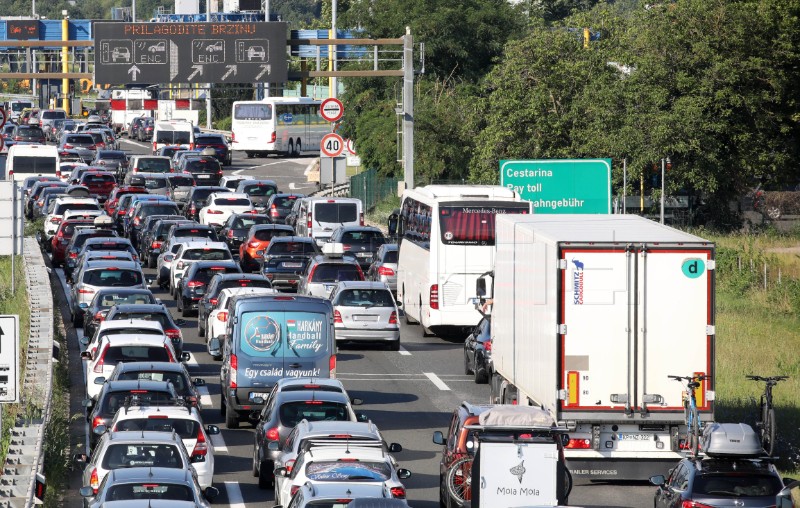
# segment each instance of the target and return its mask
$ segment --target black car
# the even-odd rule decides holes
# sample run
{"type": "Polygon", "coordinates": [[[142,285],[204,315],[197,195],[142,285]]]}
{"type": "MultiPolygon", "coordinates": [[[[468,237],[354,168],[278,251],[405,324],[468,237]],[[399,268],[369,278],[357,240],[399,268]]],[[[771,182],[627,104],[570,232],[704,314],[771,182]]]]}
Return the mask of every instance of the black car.
{"type": "Polygon", "coordinates": [[[179,215],[180,219],[168,219],[162,218],[155,221],[145,234],[144,232],[140,253],[143,265],[149,268],[155,268],[162,243],[166,241],[170,228],[175,225],[184,224],[188,225],[195,224],[179,215]]]}
{"type": "MultiPolygon", "coordinates": [[[[139,234],[139,241],[136,245],[137,249],[141,253],[145,247],[146,237],[150,234],[157,223],[161,220],[186,220],[183,216],[178,214],[172,215],[162,215],[150,215],[145,218],[142,224],[140,233],[139,234]]],[[[141,257],[144,261],[144,256],[141,257]]]]}
{"type": "MultiPolygon", "coordinates": [[[[26,218],[31,219],[35,216],[33,216],[35,205],[41,198],[41,196],[45,189],[52,188],[59,188],[62,193],[68,187],[67,183],[59,181],[44,181],[42,182],[36,182],[31,188],[25,203],[25,214],[26,218]]],[[[39,207],[41,208],[44,203],[43,199],[39,207]]]]}
{"type": "Polygon", "coordinates": [[[662,475],[652,476],[649,481],[658,487],[654,497],[653,508],[678,508],[691,506],[704,507],[733,506],[745,508],[775,506],[776,496],[784,486],[784,482],[773,464],[766,460],[739,458],[692,457],[681,460],[670,472],[667,478],[662,475]]]}
{"type": "Polygon", "coordinates": [[[182,316],[186,317],[190,314],[198,310],[199,302],[206,291],[207,286],[213,276],[219,273],[241,273],[241,269],[235,261],[229,260],[225,261],[200,261],[192,263],[189,268],[180,280],[176,290],[179,296],[177,307],[182,316]]]}
{"type": "Polygon", "coordinates": [[[255,225],[268,224],[272,224],[273,221],[267,216],[262,214],[236,213],[230,215],[219,231],[219,238],[227,243],[232,253],[239,252],[239,247],[244,240],[250,228],[255,225]]]}
{"type": "Polygon", "coordinates": [[[374,255],[383,244],[388,243],[388,239],[384,235],[381,230],[376,227],[370,226],[341,226],[334,230],[328,242],[333,243],[339,243],[343,244],[344,251],[354,255],[363,271],[368,269],[373,260],[374,255]]]}
{"type": "Polygon", "coordinates": [[[25,142],[43,144],[47,143],[44,131],[39,126],[25,125],[17,125],[14,129],[13,133],[11,137],[16,142],[25,142]]]}
{"type": "Polygon", "coordinates": [[[75,232],[65,250],[64,265],[64,272],[67,282],[71,281],[72,272],[77,268],[76,263],[86,241],[90,238],[106,237],[110,239],[114,238],[118,236],[114,231],[106,229],[86,228],[75,232]]]}
{"type": "Polygon", "coordinates": [[[321,252],[314,239],[310,237],[284,236],[274,238],[263,255],[262,262],[262,274],[279,290],[296,292],[302,275],[310,259],[321,252]]]}
{"type": "Polygon", "coordinates": [[[217,234],[213,227],[206,225],[202,225],[195,222],[187,221],[174,225],[168,232],[166,239],[174,237],[177,238],[189,237],[198,238],[207,238],[212,241],[219,241],[217,234]]]}
{"type": "Polygon", "coordinates": [[[177,356],[180,357],[183,350],[183,342],[182,333],[180,327],[187,325],[183,319],[173,320],[170,311],[162,304],[135,304],[117,304],[111,308],[105,317],[106,321],[133,319],[143,319],[149,321],[155,321],[160,323],[165,333],[170,339],[177,356]]]}
{"type": "Polygon", "coordinates": [[[140,244],[140,237],[143,224],[146,218],[151,215],[169,215],[180,216],[179,210],[176,203],[166,200],[162,201],[156,200],[144,200],[138,202],[135,206],[127,231],[127,235],[133,243],[140,244]]]}
{"type": "Polygon", "coordinates": [[[147,117],[141,116],[139,117],[133,118],[129,124],[127,134],[129,139],[137,139],[137,134],[140,127],[147,117]]]}
{"type": "MultiPolygon", "coordinates": [[[[96,402],[91,399],[84,399],[83,405],[87,408],[86,417],[92,430],[101,425],[107,426],[111,422],[118,410],[124,408],[128,399],[134,395],[140,400],[145,400],[151,403],[159,403],[174,402],[178,400],[178,395],[172,383],[165,381],[140,380],[136,379],[105,382],[96,402]]],[[[90,432],[90,447],[94,447],[99,437],[95,432],[90,432]]]]}
{"type": "Polygon", "coordinates": [[[104,167],[116,174],[118,179],[124,173],[128,165],[128,157],[126,152],[119,150],[98,150],[93,161],[92,160],[91,165],[104,167]]]}
{"type": "Polygon", "coordinates": [[[200,135],[195,136],[195,148],[199,150],[206,148],[211,148],[215,151],[215,156],[220,163],[224,165],[232,165],[232,153],[225,138],[222,134],[205,133],[200,135]]]}
{"type": "Polygon", "coordinates": [[[94,296],[88,307],[84,309],[84,317],[83,322],[84,336],[89,337],[93,337],[100,323],[104,321],[106,316],[111,308],[116,305],[133,304],[157,304],[158,301],[149,289],[139,289],[120,287],[118,288],[102,288],[97,291],[94,296]]]}
{"type": "Polygon", "coordinates": [[[278,223],[285,223],[286,218],[289,214],[295,202],[305,196],[302,194],[277,193],[270,196],[265,206],[266,210],[265,213],[269,215],[273,222],[278,223]]]}
{"type": "Polygon", "coordinates": [[[277,183],[272,180],[244,180],[239,182],[235,192],[248,194],[254,207],[261,213],[265,213],[267,209],[266,207],[270,197],[278,192],[277,183]]]}
{"type": "Polygon", "coordinates": [[[465,374],[474,374],[475,383],[482,384],[487,383],[492,373],[491,348],[491,317],[487,314],[478,324],[472,332],[466,339],[464,343],[464,356],[465,374]]]}
{"type": "Polygon", "coordinates": [[[230,192],[230,190],[224,187],[214,186],[204,186],[197,186],[190,189],[185,201],[182,212],[186,218],[197,221],[198,220],[199,212],[203,207],[209,195],[220,192],[230,192]]]}
{"type": "Polygon", "coordinates": [[[259,473],[259,484],[266,486],[274,479],[272,475],[275,461],[281,450],[272,450],[268,447],[270,442],[282,443],[301,420],[314,421],[368,421],[364,415],[356,415],[353,411],[347,394],[335,391],[310,389],[298,391],[293,390],[281,391],[273,390],[260,413],[256,424],[254,450],[253,456],[259,473]]]}
{"type": "Polygon", "coordinates": [[[155,362],[144,361],[140,362],[119,362],[106,381],[137,380],[167,381],[171,383],[179,396],[192,405],[199,406],[199,395],[195,386],[205,386],[205,380],[201,378],[192,379],[184,363],[180,362],[155,362]]]}
{"type": "Polygon", "coordinates": [[[271,288],[272,284],[262,275],[257,274],[235,273],[218,273],[213,276],[208,284],[207,289],[198,306],[198,335],[201,337],[205,336],[206,330],[206,323],[209,313],[215,308],[219,294],[223,289],[235,287],[250,287],[271,288]]]}
{"type": "Polygon", "coordinates": [[[214,157],[204,156],[199,157],[193,157],[186,161],[182,171],[190,173],[194,176],[196,181],[205,185],[218,185],[222,176],[222,169],[220,164],[214,157]]]}

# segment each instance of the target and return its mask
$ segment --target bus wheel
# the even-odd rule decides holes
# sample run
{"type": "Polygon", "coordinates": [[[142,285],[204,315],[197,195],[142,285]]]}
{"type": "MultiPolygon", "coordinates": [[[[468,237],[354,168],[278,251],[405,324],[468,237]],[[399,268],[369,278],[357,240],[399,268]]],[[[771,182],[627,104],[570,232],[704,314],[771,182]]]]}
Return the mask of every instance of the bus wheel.
{"type": "Polygon", "coordinates": [[[245,152],[248,159],[249,158],[253,158],[254,156],[253,152],[247,151],[245,152]]]}
{"type": "Polygon", "coordinates": [[[294,157],[299,157],[301,156],[302,146],[301,141],[299,138],[296,142],[295,147],[294,157]]]}
{"type": "MultiPolygon", "coordinates": [[[[408,310],[408,306],[406,302],[404,300],[403,310],[405,315],[405,319],[406,323],[410,325],[419,324],[419,321],[417,321],[410,317],[408,310]]],[[[407,294],[406,293],[404,287],[403,289],[403,295],[407,294]]]]}
{"type": "Polygon", "coordinates": [[[294,153],[294,144],[292,140],[290,140],[288,146],[288,150],[286,154],[288,156],[292,156],[294,153]]]}

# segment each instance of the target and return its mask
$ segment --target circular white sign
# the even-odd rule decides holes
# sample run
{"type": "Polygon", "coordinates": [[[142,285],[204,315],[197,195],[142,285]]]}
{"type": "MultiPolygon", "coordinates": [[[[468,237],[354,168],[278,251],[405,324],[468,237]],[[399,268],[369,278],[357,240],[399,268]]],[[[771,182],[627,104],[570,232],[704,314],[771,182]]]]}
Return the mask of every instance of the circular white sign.
{"type": "Polygon", "coordinates": [[[337,157],[343,152],[345,144],[341,136],[335,133],[329,133],[324,136],[321,141],[320,150],[324,156],[333,157],[337,157]]]}
{"type": "Polygon", "coordinates": [[[354,144],[352,140],[353,139],[348,138],[346,139],[345,140],[345,147],[349,154],[356,156],[357,154],[354,148],[354,144]]]}
{"type": "Polygon", "coordinates": [[[320,113],[323,119],[329,122],[337,122],[343,115],[343,105],[341,101],[335,98],[328,98],[323,101],[320,106],[320,113]]]}

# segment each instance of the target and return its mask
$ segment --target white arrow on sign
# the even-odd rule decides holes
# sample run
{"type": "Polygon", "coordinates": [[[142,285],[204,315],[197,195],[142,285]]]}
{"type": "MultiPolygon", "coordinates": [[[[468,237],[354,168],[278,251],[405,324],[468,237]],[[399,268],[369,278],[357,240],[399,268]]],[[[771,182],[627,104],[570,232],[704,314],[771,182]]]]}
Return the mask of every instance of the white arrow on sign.
{"type": "Polygon", "coordinates": [[[142,71],[135,65],[133,65],[128,71],[127,70],[128,74],[131,74],[132,81],[136,82],[137,78],[137,75],[142,71]]]}
{"type": "Polygon", "coordinates": [[[271,71],[271,65],[260,65],[260,66],[263,70],[255,77],[255,81],[257,81],[261,79],[264,75],[270,73],[271,71]]]}
{"type": "Polygon", "coordinates": [[[190,74],[187,79],[188,80],[192,80],[195,76],[199,75],[202,76],[203,74],[203,66],[201,65],[193,65],[192,68],[196,70],[190,74]]]}
{"type": "Polygon", "coordinates": [[[228,70],[222,77],[223,78],[220,79],[225,80],[232,74],[235,76],[237,73],[237,65],[225,65],[228,70]]]}

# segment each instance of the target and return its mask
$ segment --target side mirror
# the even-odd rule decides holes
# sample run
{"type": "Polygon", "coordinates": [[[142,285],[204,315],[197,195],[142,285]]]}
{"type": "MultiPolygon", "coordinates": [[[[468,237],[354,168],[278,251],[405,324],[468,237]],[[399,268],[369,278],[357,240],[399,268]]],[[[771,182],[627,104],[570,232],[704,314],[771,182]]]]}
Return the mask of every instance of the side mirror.
{"type": "Polygon", "coordinates": [[[351,398],[351,405],[358,406],[356,405],[361,405],[363,404],[363,400],[359,398],[351,398]]]}
{"type": "Polygon", "coordinates": [[[94,495],[94,491],[92,487],[90,486],[84,486],[79,489],[79,494],[83,497],[88,498],[93,496],[94,495]]]}
{"type": "Polygon", "coordinates": [[[410,477],[412,473],[407,469],[401,468],[397,470],[397,474],[399,479],[406,479],[410,477]]]}
{"type": "Polygon", "coordinates": [[[109,430],[107,426],[105,425],[99,425],[95,427],[92,431],[95,435],[99,436],[105,433],[109,430]]]}
{"type": "Polygon", "coordinates": [[[387,224],[389,236],[396,236],[397,232],[398,225],[399,219],[399,213],[398,215],[399,210],[394,210],[396,211],[389,215],[387,224]]]}
{"type": "Polygon", "coordinates": [[[365,422],[363,423],[369,422],[369,419],[365,414],[361,413],[357,413],[356,415],[358,423],[359,422],[365,422]]]}
{"type": "Polygon", "coordinates": [[[191,354],[188,352],[182,352],[180,356],[181,363],[182,362],[187,362],[191,360],[191,354]]]}
{"type": "Polygon", "coordinates": [[[209,353],[213,356],[221,356],[221,343],[220,338],[216,337],[212,338],[208,341],[208,349],[209,353]]]}
{"type": "Polygon", "coordinates": [[[260,396],[257,396],[250,399],[253,404],[257,404],[260,405],[265,403],[264,398],[260,396]]]}
{"type": "Polygon", "coordinates": [[[658,486],[662,486],[666,483],[666,479],[664,475],[657,475],[649,477],[649,482],[653,485],[658,486]]]}
{"type": "Polygon", "coordinates": [[[396,300],[395,302],[397,307],[400,308],[404,307],[403,306],[403,302],[400,300],[396,300]]]}
{"type": "Polygon", "coordinates": [[[80,355],[82,359],[88,360],[92,360],[92,353],[89,351],[82,351],[80,355]]]}
{"type": "Polygon", "coordinates": [[[83,337],[81,337],[79,341],[81,345],[87,346],[90,342],[90,338],[85,336],[83,337]]]}
{"type": "Polygon", "coordinates": [[[434,431],[432,439],[433,443],[440,445],[445,445],[445,439],[443,433],[440,431],[434,431]]]}
{"type": "Polygon", "coordinates": [[[80,303],[78,307],[84,310],[88,308],[88,304],[86,303],[80,303]]]}
{"type": "Polygon", "coordinates": [[[206,381],[204,379],[200,378],[196,378],[193,380],[193,384],[196,386],[204,386],[206,385],[206,381]]]}
{"type": "Polygon", "coordinates": [[[86,454],[82,454],[78,453],[80,454],[75,454],[73,457],[73,462],[77,463],[78,464],[84,464],[88,462],[88,455],[86,454]]]}
{"type": "Polygon", "coordinates": [[[480,277],[476,280],[476,294],[478,297],[482,297],[486,296],[486,282],[484,278],[480,277]]]}
{"type": "Polygon", "coordinates": [[[182,327],[186,325],[187,324],[186,320],[182,319],[178,319],[174,322],[180,327],[182,327]]]}
{"type": "Polygon", "coordinates": [[[561,439],[562,446],[566,447],[569,443],[570,438],[568,434],[561,434],[560,437],[560,441],[561,439]]]}
{"type": "Polygon", "coordinates": [[[287,477],[288,475],[286,467],[280,467],[274,470],[274,475],[276,476],[287,477]]]}
{"type": "Polygon", "coordinates": [[[207,487],[204,492],[204,494],[205,498],[209,501],[213,501],[215,498],[219,496],[219,491],[217,488],[213,487],[207,487]]]}
{"type": "Polygon", "coordinates": [[[795,508],[794,500],[798,499],[800,496],[800,482],[792,481],[777,494],[776,499],[776,504],[777,508],[795,508]]]}
{"type": "Polygon", "coordinates": [[[391,443],[388,448],[389,453],[398,453],[402,451],[403,449],[401,445],[397,443],[391,443]]]}
{"type": "Polygon", "coordinates": [[[278,451],[280,448],[280,446],[278,442],[276,441],[270,441],[268,444],[268,450],[273,451],[278,451]]]}
{"type": "Polygon", "coordinates": [[[212,435],[216,435],[220,434],[220,430],[218,426],[214,425],[208,425],[207,424],[206,429],[207,434],[212,435]]]}
{"type": "Polygon", "coordinates": [[[105,383],[106,379],[105,377],[101,376],[100,377],[96,377],[94,380],[94,384],[97,385],[102,385],[105,383]]]}

